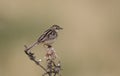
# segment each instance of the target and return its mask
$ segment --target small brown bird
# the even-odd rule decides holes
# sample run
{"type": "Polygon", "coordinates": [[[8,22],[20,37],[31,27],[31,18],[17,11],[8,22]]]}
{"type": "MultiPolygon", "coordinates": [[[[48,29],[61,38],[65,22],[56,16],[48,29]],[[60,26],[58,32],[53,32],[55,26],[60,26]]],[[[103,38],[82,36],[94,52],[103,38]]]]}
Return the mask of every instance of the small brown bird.
{"type": "Polygon", "coordinates": [[[52,25],[49,29],[44,32],[38,39],[37,42],[36,42],[31,46],[27,49],[29,50],[30,49],[37,44],[41,44],[42,42],[43,45],[47,45],[48,47],[51,46],[52,42],[53,44],[55,40],[58,36],[58,31],[64,29],[57,25],[52,25]]]}

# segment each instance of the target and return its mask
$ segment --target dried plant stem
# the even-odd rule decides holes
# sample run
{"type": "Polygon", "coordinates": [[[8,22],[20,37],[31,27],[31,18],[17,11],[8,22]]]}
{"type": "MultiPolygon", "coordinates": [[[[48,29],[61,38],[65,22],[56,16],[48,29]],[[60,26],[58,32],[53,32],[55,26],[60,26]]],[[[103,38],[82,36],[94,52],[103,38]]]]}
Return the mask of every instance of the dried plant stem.
{"type": "Polygon", "coordinates": [[[29,55],[27,56],[31,59],[30,60],[34,61],[37,65],[45,71],[45,72],[42,76],[48,75],[51,76],[53,75],[54,76],[58,75],[61,76],[59,73],[61,69],[61,66],[60,61],[57,63],[55,63],[56,55],[54,48],[51,46],[47,46],[47,51],[45,56],[46,58],[46,60],[47,64],[45,69],[45,67],[41,65],[40,61],[37,61],[35,55],[34,57],[34,53],[33,53],[29,50],[37,44],[38,43],[34,43],[32,46],[28,47],[26,45],[24,46],[25,48],[24,53],[25,51],[26,55],[29,55]]]}
{"type": "Polygon", "coordinates": [[[24,46],[25,48],[25,52],[32,61],[33,61],[40,67],[45,71],[47,72],[47,71],[40,63],[40,62],[35,59],[34,52],[33,54],[30,50],[29,52],[30,48],[28,49],[26,45],[24,46]]]}

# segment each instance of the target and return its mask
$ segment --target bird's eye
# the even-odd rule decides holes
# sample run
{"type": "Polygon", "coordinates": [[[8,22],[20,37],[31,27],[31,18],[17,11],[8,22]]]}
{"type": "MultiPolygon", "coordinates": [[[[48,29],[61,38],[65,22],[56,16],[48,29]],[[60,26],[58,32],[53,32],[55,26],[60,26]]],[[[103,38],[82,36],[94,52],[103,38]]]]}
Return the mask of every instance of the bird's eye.
{"type": "Polygon", "coordinates": [[[56,27],[55,27],[56,29],[58,28],[56,27]]]}

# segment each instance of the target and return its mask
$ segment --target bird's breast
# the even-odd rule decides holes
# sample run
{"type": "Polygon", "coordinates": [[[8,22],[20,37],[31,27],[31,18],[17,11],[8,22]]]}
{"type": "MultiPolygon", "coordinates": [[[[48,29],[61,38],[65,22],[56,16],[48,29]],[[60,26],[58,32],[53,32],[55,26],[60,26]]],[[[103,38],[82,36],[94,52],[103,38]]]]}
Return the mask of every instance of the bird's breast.
{"type": "Polygon", "coordinates": [[[53,40],[48,40],[44,41],[44,44],[48,45],[46,44],[50,45],[48,44],[53,44],[54,43],[56,39],[51,39],[53,40]]]}

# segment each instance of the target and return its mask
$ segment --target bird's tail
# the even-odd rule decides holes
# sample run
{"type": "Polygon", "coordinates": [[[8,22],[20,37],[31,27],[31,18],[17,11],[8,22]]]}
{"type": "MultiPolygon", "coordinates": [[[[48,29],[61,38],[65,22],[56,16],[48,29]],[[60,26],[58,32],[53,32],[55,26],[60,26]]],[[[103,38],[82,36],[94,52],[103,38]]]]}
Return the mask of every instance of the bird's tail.
{"type": "Polygon", "coordinates": [[[39,44],[39,42],[37,42],[33,43],[29,48],[26,49],[29,50],[35,46],[37,44],[39,44]]]}

